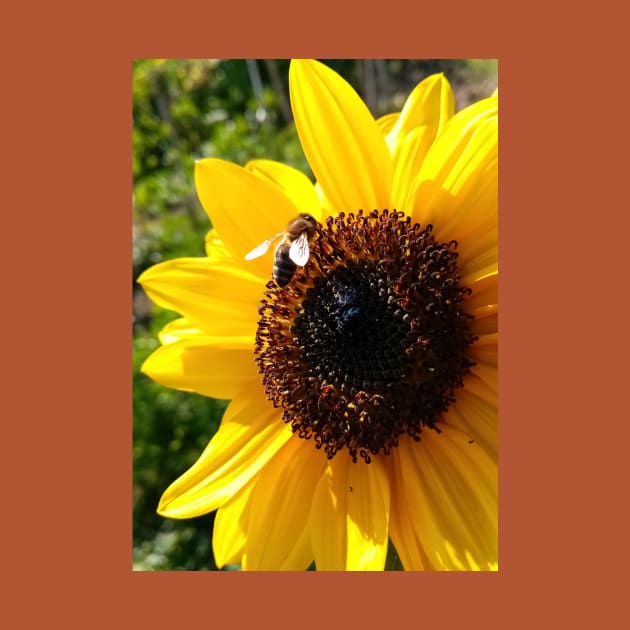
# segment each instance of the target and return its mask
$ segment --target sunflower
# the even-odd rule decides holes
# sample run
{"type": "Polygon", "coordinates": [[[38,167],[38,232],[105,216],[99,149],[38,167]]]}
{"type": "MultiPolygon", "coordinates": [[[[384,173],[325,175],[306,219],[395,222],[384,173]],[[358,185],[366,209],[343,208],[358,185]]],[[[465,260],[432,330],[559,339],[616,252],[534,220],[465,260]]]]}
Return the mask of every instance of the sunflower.
{"type": "Polygon", "coordinates": [[[317,570],[383,570],[390,540],[406,570],[497,570],[498,560],[497,450],[498,98],[496,94],[455,113],[452,88],[440,73],[424,80],[410,93],[401,112],[375,120],[351,86],[327,66],[312,60],[293,60],[289,72],[291,104],[300,141],[317,183],[293,168],[273,161],[255,160],[243,167],[218,159],[202,159],[196,163],[195,183],[200,201],[214,224],[206,238],[206,257],[177,259],[154,265],[138,279],[154,302],[183,315],[160,332],[161,346],[147,359],[142,371],[164,386],[231,400],[219,428],[196,463],[164,492],[157,511],[167,518],[190,518],[217,510],[212,543],[217,566],[240,562],[244,570],[305,570],[314,560],[317,570]],[[283,237],[278,251],[290,275],[285,287],[270,279],[274,258],[272,237],[300,216],[312,217],[314,223],[283,237]],[[299,267],[286,258],[289,247],[304,231],[309,261],[299,267]],[[269,253],[246,260],[247,254],[266,241],[269,253]]]}

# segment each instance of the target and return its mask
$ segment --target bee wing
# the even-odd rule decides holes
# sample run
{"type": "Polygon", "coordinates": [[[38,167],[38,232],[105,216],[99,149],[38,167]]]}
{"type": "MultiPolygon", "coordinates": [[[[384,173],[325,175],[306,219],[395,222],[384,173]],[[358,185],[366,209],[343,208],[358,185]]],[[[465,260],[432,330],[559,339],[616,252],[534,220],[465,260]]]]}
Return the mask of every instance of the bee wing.
{"type": "Polygon", "coordinates": [[[310,252],[309,247],[308,237],[306,232],[302,232],[299,237],[292,242],[289,251],[289,257],[297,266],[304,266],[308,261],[310,252]]]}
{"type": "Polygon", "coordinates": [[[270,238],[261,243],[248,253],[244,256],[245,260],[251,260],[259,257],[265,254],[268,250],[271,245],[281,236],[282,236],[283,232],[279,232],[270,238]]]}

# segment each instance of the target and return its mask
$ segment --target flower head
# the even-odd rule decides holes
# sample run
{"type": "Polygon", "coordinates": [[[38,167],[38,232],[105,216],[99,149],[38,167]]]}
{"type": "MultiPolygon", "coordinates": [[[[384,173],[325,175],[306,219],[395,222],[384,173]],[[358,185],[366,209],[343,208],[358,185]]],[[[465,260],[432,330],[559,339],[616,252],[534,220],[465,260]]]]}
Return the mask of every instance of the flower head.
{"type": "Polygon", "coordinates": [[[214,223],[206,241],[207,257],[172,260],[152,267],[139,280],[153,301],[183,314],[161,332],[162,346],[144,363],[144,372],[166,386],[231,400],[220,427],[197,462],[165,491],[158,510],[165,516],[184,519],[217,510],[213,543],[217,565],[240,562],[244,569],[304,570],[314,560],[319,570],[382,570],[390,538],[406,570],[488,570],[497,568],[497,96],[489,97],[455,114],[453,94],[442,74],[428,77],[411,92],[401,112],[375,121],[352,87],[321,62],[297,60],[290,67],[291,102],[299,137],[317,183],[284,164],[256,159],[243,168],[216,158],[198,161],[194,180],[201,203],[214,223]]]}

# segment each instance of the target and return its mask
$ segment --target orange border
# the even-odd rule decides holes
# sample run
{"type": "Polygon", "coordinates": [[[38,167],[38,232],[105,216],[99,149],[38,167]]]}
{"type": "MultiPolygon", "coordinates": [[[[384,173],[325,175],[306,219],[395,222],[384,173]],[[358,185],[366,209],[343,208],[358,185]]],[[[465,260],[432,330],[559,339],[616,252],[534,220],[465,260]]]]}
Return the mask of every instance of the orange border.
{"type": "MultiPolygon", "coordinates": [[[[6,416],[8,429],[22,432],[4,443],[11,473],[6,477],[5,509],[17,526],[5,559],[14,572],[3,617],[15,617],[14,627],[49,627],[59,620],[66,628],[107,627],[123,622],[130,627],[182,627],[189,624],[257,626],[267,619],[284,626],[416,626],[502,628],[541,616],[549,628],[562,618],[562,626],[590,609],[584,591],[582,568],[573,558],[594,561],[608,541],[579,529],[598,522],[571,488],[568,457],[590,467],[590,489],[610,487],[593,476],[599,466],[606,470],[609,454],[588,444],[598,433],[577,428],[583,405],[577,369],[558,356],[558,326],[570,345],[561,347],[564,357],[575,357],[592,337],[575,320],[575,261],[585,254],[576,235],[578,216],[593,217],[593,205],[573,190],[587,183],[574,177],[575,159],[553,150],[560,118],[571,116],[571,103],[584,96],[578,77],[567,91],[554,89],[563,72],[581,68],[578,52],[559,67],[559,50],[549,50],[533,30],[554,28],[547,10],[540,22],[497,23],[502,15],[485,6],[450,3],[445,16],[434,7],[414,4],[416,16],[391,4],[373,9],[336,2],[301,8],[290,2],[261,5],[262,17],[243,5],[207,3],[194,7],[145,2],[108,10],[68,4],[38,6],[26,22],[14,13],[8,26],[28,24],[29,40],[21,39],[4,81],[8,122],[24,116],[24,124],[8,124],[9,155],[17,194],[6,206],[17,226],[5,238],[17,270],[9,269],[5,281],[16,323],[8,342],[16,357],[9,366],[15,405],[6,416]],[[131,569],[130,445],[131,441],[130,317],[131,221],[131,58],[156,57],[499,57],[502,101],[501,144],[501,572],[497,574],[331,574],[133,573],[131,569]],[[571,252],[560,250],[570,234],[571,252]],[[571,519],[563,528],[557,519],[571,519]]],[[[594,125],[592,118],[581,122],[576,120],[566,146],[577,146],[575,135],[594,125]]],[[[600,597],[606,580],[587,594],[600,597]]],[[[595,414],[588,426],[604,430],[595,414]]],[[[615,614],[611,605],[597,619],[615,614]]],[[[591,377],[602,382],[604,369],[591,377]]],[[[580,138],[579,155],[588,153],[580,138]]],[[[580,18],[572,14],[572,30],[580,18]]]]}

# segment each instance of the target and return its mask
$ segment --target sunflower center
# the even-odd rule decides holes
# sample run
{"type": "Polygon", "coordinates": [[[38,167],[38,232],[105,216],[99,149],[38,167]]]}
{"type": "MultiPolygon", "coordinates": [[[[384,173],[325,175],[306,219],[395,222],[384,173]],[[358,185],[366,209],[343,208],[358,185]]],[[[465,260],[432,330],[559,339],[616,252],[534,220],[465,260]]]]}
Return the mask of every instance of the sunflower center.
{"type": "Polygon", "coordinates": [[[424,426],[439,431],[437,422],[454,398],[454,388],[462,386],[462,377],[473,364],[465,353],[475,338],[470,331],[471,316],[462,311],[462,302],[470,290],[458,285],[456,242],[438,244],[431,234],[432,227],[415,224],[401,213],[384,211],[328,217],[325,227],[318,225],[310,245],[311,255],[306,267],[298,269],[284,289],[268,282],[257,332],[256,355],[266,393],[275,406],[283,408],[283,417],[302,438],[311,439],[331,457],[345,447],[355,463],[359,455],[368,463],[377,452],[389,454],[403,433],[419,440],[424,426]]]}
{"type": "Polygon", "coordinates": [[[375,262],[363,261],[355,263],[351,260],[347,266],[338,267],[325,278],[320,277],[315,280],[313,289],[307,291],[307,298],[302,305],[302,312],[296,318],[294,328],[295,338],[299,345],[303,358],[313,373],[338,386],[346,385],[358,389],[379,389],[386,383],[398,381],[404,375],[406,361],[401,359],[409,326],[401,319],[393,300],[389,304],[387,299],[394,289],[386,289],[386,273],[375,262]]]}

